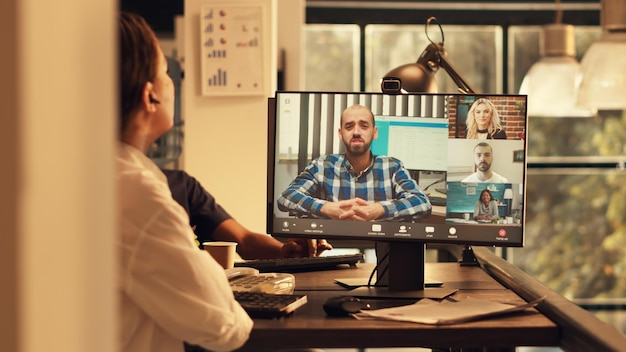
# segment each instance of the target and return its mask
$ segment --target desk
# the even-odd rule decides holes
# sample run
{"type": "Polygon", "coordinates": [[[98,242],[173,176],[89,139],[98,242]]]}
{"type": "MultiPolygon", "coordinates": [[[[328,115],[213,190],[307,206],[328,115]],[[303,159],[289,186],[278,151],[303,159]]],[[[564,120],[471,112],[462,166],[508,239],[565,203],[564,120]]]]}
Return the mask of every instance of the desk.
{"type": "MultiPolygon", "coordinates": [[[[257,319],[249,340],[244,346],[242,350],[253,351],[314,347],[323,348],[411,347],[441,348],[446,347],[507,348],[517,346],[558,346],[560,341],[560,331],[558,326],[545,316],[534,309],[520,314],[468,323],[444,326],[434,326],[401,322],[357,320],[349,317],[327,317],[322,306],[327,298],[338,295],[349,295],[349,291],[342,288],[333,282],[335,278],[357,277],[368,278],[373,267],[373,264],[359,264],[355,269],[345,268],[334,270],[295,274],[297,293],[305,293],[308,297],[308,303],[295,312],[293,316],[278,320],[257,319]]],[[[479,267],[462,267],[455,263],[427,263],[425,274],[427,278],[444,282],[444,287],[455,288],[459,290],[453,297],[459,299],[470,297],[494,300],[503,303],[519,304],[525,302],[517,294],[500,284],[479,267]]]]}

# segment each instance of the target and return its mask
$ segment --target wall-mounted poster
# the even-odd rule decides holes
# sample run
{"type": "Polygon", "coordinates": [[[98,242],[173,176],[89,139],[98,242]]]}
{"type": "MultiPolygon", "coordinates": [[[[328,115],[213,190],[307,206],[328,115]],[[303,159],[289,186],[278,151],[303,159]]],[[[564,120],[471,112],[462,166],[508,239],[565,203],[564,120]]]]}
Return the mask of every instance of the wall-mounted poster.
{"type": "Polygon", "coordinates": [[[200,23],[201,54],[202,94],[206,96],[231,95],[256,95],[263,94],[264,85],[263,78],[263,43],[262,39],[263,19],[263,7],[252,5],[211,4],[202,7],[200,23]]]}

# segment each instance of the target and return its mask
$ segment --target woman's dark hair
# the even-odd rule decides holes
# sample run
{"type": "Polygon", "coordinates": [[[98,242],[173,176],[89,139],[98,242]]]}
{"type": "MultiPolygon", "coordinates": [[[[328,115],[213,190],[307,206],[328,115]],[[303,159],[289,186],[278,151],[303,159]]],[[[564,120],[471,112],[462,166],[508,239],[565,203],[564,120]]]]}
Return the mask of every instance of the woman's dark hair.
{"type": "Polygon", "coordinates": [[[141,96],[146,83],[155,80],[158,54],[156,36],[145,20],[140,16],[135,14],[123,12],[119,17],[119,69],[120,103],[121,109],[120,113],[121,119],[119,128],[121,133],[128,125],[133,112],[137,108],[141,101],[141,96]]]}
{"type": "Polygon", "coordinates": [[[483,189],[480,194],[479,199],[480,200],[482,200],[482,196],[485,192],[486,193],[489,195],[490,199],[490,201],[494,200],[493,196],[490,190],[488,189],[483,189]]]}

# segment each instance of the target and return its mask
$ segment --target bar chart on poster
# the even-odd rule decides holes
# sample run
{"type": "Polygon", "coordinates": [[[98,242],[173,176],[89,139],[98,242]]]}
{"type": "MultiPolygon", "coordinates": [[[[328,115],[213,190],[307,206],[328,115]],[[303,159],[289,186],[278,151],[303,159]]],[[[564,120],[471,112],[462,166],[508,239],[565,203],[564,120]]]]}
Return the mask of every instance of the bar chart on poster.
{"type": "Polygon", "coordinates": [[[201,54],[202,95],[207,96],[240,95],[256,95],[263,94],[264,85],[263,78],[263,42],[262,38],[263,22],[263,5],[247,5],[213,4],[203,6],[201,10],[200,26],[201,54]]]}

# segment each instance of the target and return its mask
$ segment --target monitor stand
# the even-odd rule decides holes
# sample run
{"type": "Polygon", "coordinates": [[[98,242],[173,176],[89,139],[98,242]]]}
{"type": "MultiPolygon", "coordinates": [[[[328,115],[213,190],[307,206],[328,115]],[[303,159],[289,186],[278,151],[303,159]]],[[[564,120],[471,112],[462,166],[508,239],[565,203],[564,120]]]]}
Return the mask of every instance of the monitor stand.
{"type": "Polygon", "coordinates": [[[390,241],[388,242],[376,242],[376,248],[378,265],[376,286],[359,287],[349,292],[354,297],[421,299],[421,298],[442,299],[456,292],[458,290],[442,287],[425,287],[425,243],[416,241],[405,242],[399,241],[390,241]]]}
{"type": "Polygon", "coordinates": [[[470,245],[466,245],[462,252],[462,258],[459,262],[460,266],[480,266],[480,265],[477,259],[474,254],[472,247],[470,245]]]}

